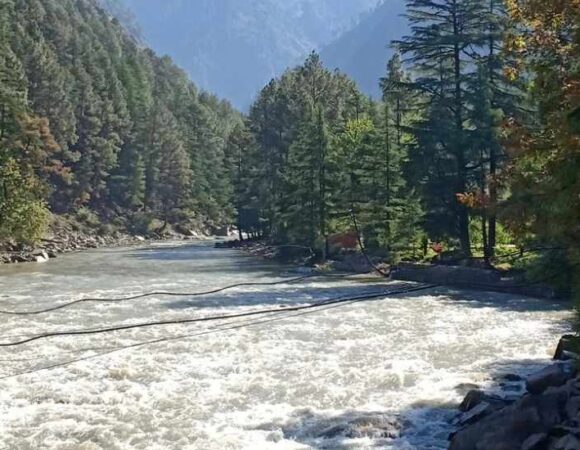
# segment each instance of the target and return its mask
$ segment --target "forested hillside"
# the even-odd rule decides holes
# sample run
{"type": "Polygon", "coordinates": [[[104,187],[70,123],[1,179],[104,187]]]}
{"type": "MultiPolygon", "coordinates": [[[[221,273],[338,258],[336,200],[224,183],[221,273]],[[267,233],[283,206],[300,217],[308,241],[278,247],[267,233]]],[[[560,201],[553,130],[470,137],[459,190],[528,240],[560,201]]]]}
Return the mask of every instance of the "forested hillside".
{"type": "Polygon", "coordinates": [[[167,222],[193,221],[199,224],[220,225],[233,221],[232,189],[229,179],[230,161],[226,145],[230,132],[242,119],[228,103],[198,90],[168,57],[159,58],[151,51],[140,47],[122,27],[91,0],[1,0],[0,5],[0,146],[2,150],[0,157],[0,237],[32,242],[43,232],[49,212],[96,214],[102,222],[118,221],[125,227],[145,232],[154,218],[167,222]]]}
{"type": "Polygon", "coordinates": [[[247,110],[257,91],[272,78],[278,76],[288,67],[299,63],[313,50],[322,48],[356,23],[360,14],[369,10],[377,4],[378,0],[251,0],[197,0],[193,1],[171,0],[107,0],[108,4],[117,2],[125,6],[133,13],[140,28],[145,42],[157,51],[172,56],[179,65],[184,68],[198,85],[230,100],[236,107],[247,110]]]}

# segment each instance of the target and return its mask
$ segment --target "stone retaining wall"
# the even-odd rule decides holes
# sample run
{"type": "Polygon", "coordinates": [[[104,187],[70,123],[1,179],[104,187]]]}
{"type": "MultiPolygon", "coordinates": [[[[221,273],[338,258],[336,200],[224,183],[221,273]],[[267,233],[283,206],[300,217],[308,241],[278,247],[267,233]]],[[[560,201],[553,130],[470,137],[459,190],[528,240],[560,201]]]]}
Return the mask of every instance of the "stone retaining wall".
{"type": "Polygon", "coordinates": [[[454,286],[467,289],[473,289],[509,293],[540,298],[553,299],[558,297],[554,289],[546,285],[529,283],[525,281],[511,278],[502,278],[500,272],[494,270],[457,266],[451,266],[405,263],[401,263],[391,272],[391,279],[454,286]]]}

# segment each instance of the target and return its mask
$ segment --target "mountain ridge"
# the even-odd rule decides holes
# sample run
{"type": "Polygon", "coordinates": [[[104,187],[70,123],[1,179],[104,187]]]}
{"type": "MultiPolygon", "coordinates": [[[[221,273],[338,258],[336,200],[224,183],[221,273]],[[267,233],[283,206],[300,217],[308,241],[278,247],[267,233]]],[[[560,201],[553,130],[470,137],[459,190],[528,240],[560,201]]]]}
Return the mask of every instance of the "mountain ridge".
{"type": "Polygon", "coordinates": [[[324,48],[357,23],[361,15],[375,7],[380,0],[354,0],[337,2],[333,0],[290,0],[283,2],[275,0],[199,0],[192,2],[181,0],[155,0],[144,2],[137,0],[113,0],[132,12],[138,23],[146,43],[160,53],[169,55],[185,70],[199,87],[231,100],[234,105],[241,109],[246,109],[252,101],[255,95],[265,84],[288,68],[300,63],[312,51],[324,48]]]}
{"type": "Polygon", "coordinates": [[[385,73],[387,61],[394,52],[390,45],[391,41],[401,38],[408,30],[408,26],[403,15],[405,11],[405,0],[385,0],[362,18],[356,26],[347,31],[321,51],[321,58],[328,67],[337,68],[356,81],[362,91],[376,98],[380,96],[379,79],[385,73]]]}

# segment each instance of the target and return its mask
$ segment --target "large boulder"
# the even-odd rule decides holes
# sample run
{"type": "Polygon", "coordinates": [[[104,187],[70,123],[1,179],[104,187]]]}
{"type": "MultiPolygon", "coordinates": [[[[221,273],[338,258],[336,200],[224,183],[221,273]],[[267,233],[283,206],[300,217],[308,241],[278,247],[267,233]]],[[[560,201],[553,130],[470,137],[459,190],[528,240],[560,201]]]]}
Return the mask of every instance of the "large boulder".
{"type": "Polygon", "coordinates": [[[541,395],[527,395],[518,401],[507,407],[497,410],[478,421],[461,429],[451,437],[450,450],[509,450],[520,449],[527,440],[527,446],[532,444],[528,441],[532,435],[541,434],[548,434],[552,428],[561,423],[565,417],[565,410],[567,402],[570,397],[570,391],[566,385],[541,395]]]}
{"type": "Polygon", "coordinates": [[[577,336],[568,334],[563,336],[560,340],[556,349],[553,360],[567,361],[579,358],[578,351],[580,347],[579,339],[577,336]]]}
{"type": "Polygon", "coordinates": [[[555,387],[564,385],[569,380],[575,376],[575,369],[573,364],[570,360],[570,362],[557,363],[547,367],[529,376],[526,382],[526,389],[532,394],[540,394],[550,387],[555,387]]]}
{"type": "Polygon", "coordinates": [[[549,446],[549,450],[580,450],[580,441],[578,437],[573,434],[568,434],[556,440],[553,440],[552,444],[549,446]]]}
{"type": "Polygon", "coordinates": [[[360,273],[367,273],[373,270],[373,266],[369,262],[369,261],[364,255],[358,254],[349,254],[344,256],[342,260],[338,261],[333,261],[331,267],[335,270],[340,271],[360,273]]]}
{"type": "Polygon", "coordinates": [[[537,433],[528,437],[523,443],[520,450],[541,450],[546,448],[546,444],[549,439],[548,433],[537,433]]]}

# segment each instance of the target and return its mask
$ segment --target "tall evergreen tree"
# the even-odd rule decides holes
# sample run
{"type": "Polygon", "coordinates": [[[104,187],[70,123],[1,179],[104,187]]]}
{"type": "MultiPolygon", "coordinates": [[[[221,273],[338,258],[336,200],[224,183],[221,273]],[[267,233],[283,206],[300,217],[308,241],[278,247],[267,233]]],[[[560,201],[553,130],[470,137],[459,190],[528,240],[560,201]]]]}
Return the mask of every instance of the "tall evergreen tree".
{"type": "Polygon", "coordinates": [[[428,97],[424,108],[429,110],[425,119],[416,124],[422,151],[431,153],[428,164],[436,164],[438,169],[425,165],[424,154],[415,159],[427,182],[423,187],[438,186],[436,191],[428,188],[424,191],[425,205],[427,212],[427,223],[434,235],[440,234],[456,238],[464,255],[471,255],[470,220],[468,208],[456,200],[456,194],[467,192],[473,177],[469,167],[473,156],[470,151],[469,134],[466,124],[469,106],[467,98],[468,85],[472,77],[473,64],[468,51],[480,45],[482,38],[479,28],[481,3],[468,0],[408,0],[407,7],[412,34],[397,43],[417,74],[413,87],[428,97]]]}

